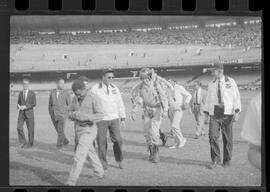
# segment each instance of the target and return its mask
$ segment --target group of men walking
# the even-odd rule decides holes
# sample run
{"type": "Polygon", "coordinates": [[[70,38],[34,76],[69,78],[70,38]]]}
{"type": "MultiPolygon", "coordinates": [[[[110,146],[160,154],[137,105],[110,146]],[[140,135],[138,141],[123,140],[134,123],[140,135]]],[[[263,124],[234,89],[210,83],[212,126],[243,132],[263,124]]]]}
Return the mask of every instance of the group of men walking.
{"type": "Polygon", "coordinates": [[[138,108],[138,106],[142,106],[143,110],[143,119],[145,132],[145,136],[148,147],[150,153],[149,160],[154,163],[159,162],[159,150],[160,126],[163,118],[167,116],[170,120],[171,124],[171,131],[176,143],[169,148],[180,148],[184,146],[187,140],[183,135],[181,129],[181,120],[183,115],[183,111],[189,107],[194,115],[196,122],[196,134],[195,139],[197,139],[201,136],[205,135],[204,124],[209,124],[209,137],[210,151],[212,163],[208,168],[213,169],[221,162],[219,145],[218,142],[220,131],[222,132],[223,144],[223,167],[231,166],[230,165],[232,154],[233,139],[232,134],[232,124],[239,119],[239,115],[241,111],[241,103],[240,94],[237,85],[233,79],[224,75],[223,65],[219,63],[216,63],[211,70],[212,75],[214,78],[208,85],[207,91],[202,88],[202,84],[198,81],[195,81],[195,91],[192,99],[191,95],[183,86],[179,85],[173,81],[167,81],[155,74],[153,70],[145,68],[140,71],[140,75],[141,83],[134,87],[131,93],[133,104],[132,119],[138,108]]]}
{"type": "MultiPolygon", "coordinates": [[[[171,80],[168,81],[158,75],[152,70],[146,68],[140,69],[140,78],[141,82],[132,89],[131,94],[133,105],[131,116],[133,121],[139,105],[143,110],[143,121],[146,143],[150,154],[149,161],[156,163],[160,162],[159,155],[159,142],[161,138],[164,145],[166,141],[166,136],[161,132],[160,127],[162,120],[166,117],[170,118],[171,126],[171,131],[176,143],[170,147],[171,149],[183,147],[187,140],[183,135],[181,129],[181,121],[184,111],[190,107],[194,115],[196,122],[196,139],[205,134],[204,126],[209,120],[209,140],[212,163],[210,167],[212,169],[216,167],[220,161],[220,152],[218,144],[219,131],[222,131],[224,148],[223,165],[229,166],[232,154],[232,123],[238,119],[241,108],[240,95],[235,81],[231,77],[224,76],[222,64],[215,64],[212,73],[215,79],[209,83],[207,91],[203,89],[200,81],[195,81],[196,89],[193,96],[182,86],[171,80]]],[[[82,77],[75,80],[72,84],[72,90],[75,96],[71,99],[71,95],[64,89],[65,79],[59,79],[57,83],[57,88],[50,92],[48,107],[52,122],[56,130],[58,136],[56,145],[60,149],[69,144],[64,132],[65,124],[67,118],[74,122],[75,136],[75,151],[74,162],[67,183],[69,185],[75,185],[82,169],[84,162],[88,159],[92,164],[95,173],[99,178],[103,178],[104,174],[104,170],[108,169],[108,163],[106,158],[107,148],[107,132],[109,131],[110,137],[113,143],[114,156],[119,168],[123,169],[122,137],[121,139],[120,128],[125,126],[126,113],[120,90],[111,82],[114,77],[113,69],[103,70],[101,81],[92,87],[89,87],[88,78],[82,77]],[[98,155],[96,154],[94,146],[96,141],[98,148],[98,155]]],[[[18,104],[19,114],[17,130],[21,147],[32,147],[34,142],[34,114],[33,109],[36,104],[36,100],[35,93],[28,89],[29,80],[23,79],[23,91],[19,93],[18,104]],[[26,121],[29,137],[29,144],[26,142],[23,131],[23,122],[26,121]]]]}

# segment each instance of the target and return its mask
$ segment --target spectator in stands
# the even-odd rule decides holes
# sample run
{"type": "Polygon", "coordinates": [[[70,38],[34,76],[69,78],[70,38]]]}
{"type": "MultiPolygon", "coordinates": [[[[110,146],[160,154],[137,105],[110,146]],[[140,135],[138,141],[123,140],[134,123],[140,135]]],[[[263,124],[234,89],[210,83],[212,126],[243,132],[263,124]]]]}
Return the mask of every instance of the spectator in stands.
{"type": "MultiPolygon", "coordinates": [[[[37,33],[31,34],[25,34],[22,36],[17,35],[19,34],[11,33],[11,44],[23,43],[40,42],[40,44],[48,44],[52,43],[59,44],[86,44],[90,43],[111,44],[173,44],[188,45],[192,44],[199,45],[215,45],[225,47],[225,46],[230,47],[257,47],[261,45],[261,30],[260,25],[249,25],[245,26],[241,25],[216,28],[218,27],[210,28],[202,27],[195,29],[191,29],[173,30],[165,29],[158,31],[151,31],[145,32],[133,31],[118,33],[101,33],[79,34],[74,35],[70,34],[54,35],[41,35],[37,33]]],[[[130,56],[134,56],[133,52],[130,56]]]]}

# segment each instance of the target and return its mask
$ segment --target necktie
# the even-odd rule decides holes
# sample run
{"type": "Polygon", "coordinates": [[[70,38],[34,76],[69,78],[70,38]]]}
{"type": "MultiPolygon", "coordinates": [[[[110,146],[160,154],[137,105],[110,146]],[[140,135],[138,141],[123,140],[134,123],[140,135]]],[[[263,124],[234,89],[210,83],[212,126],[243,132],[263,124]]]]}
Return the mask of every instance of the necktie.
{"type": "Polygon", "coordinates": [[[24,99],[26,102],[26,91],[24,91],[24,99]]]}
{"type": "Polygon", "coordinates": [[[218,98],[218,103],[221,104],[222,104],[221,91],[220,82],[221,82],[219,79],[218,84],[218,90],[217,94],[218,98]]]}

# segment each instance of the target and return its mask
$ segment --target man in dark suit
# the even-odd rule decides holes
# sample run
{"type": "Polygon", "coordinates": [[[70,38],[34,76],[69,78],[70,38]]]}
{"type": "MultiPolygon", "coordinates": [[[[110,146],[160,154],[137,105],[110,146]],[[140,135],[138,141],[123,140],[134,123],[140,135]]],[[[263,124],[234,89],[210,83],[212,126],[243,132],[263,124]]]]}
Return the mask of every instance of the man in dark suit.
{"type": "Polygon", "coordinates": [[[29,82],[31,82],[27,79],[23,79],[23,89],[24,90],[19,93],[17,107],[19,111],[19,113],[17,125],[18,136],[21,148],[29,148],[33,146],[34,140],[34,111],[33,109],[36,105],[36,97],[34,92],[29,90],[29,82]],[[27,126],[28,131],[28,135],[29,143],[27,144],[24,133],[23,129],[23,125],[25,121],[27,126]]]}
{"type": "Polygon", "coordinates": [[[69,144],[69,142],[65,135],[64,131],[66,119],[67,119],[70,105],[71,104],[71,100],[70,95],[67,90],[64,90],[64,87],[65,83],[64,79],[59,79],[57,83],[57,88],[51,91],[49,99],[49,104],[48,109],[49,107],[49,113],[51,117],[52,122],[57,132],[58,137],[57,142],[57,146],[60,150],[63,146],[69,144]]]}

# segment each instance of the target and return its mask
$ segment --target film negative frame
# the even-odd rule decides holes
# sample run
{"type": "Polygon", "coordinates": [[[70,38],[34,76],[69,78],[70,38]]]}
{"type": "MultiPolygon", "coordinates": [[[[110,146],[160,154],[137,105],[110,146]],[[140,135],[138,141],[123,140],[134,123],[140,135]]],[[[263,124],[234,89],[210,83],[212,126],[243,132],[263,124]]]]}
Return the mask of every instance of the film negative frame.
{"type": "MultiPolygon", "coordinates": [[[[228,0],[223,4],[216,4],[217,0],[194,0],[191,4],[186,0],[117,0],[108,1],[104,0],[99,0],[91,1],[95,5],[87,3],[83,0],[0,0],[0,47],[1,69],[1,75],[2,89],[0,94],[3,102],[9,99],[9,50],[10,44],[9,40],[10,32],[10,16],[15,15],[106,15],[195,15],[228,16],[261,16],[263,20],[262,6],[259,1],[237,0],[228,0]]],[[[9,187],[9,129],[8,131],[9,123],[9,107],[8,103],[4,102],[4,110],[1,110],[2,118],[4,122],[2,125],[2,131],[0,135],[0,150],[1,154],[0,161],[0,173],[1,177],[0,182],[0,191],[8,191],[25,192],[30,191],[50,192],[77,191],[88,192],[92,191],[99,192],[107,191],[116,192],[132,191],[159,192],[157,191],[166,192],[176,191],[187,192],[222,192],[237,191],[254,192],[267,191],[267,172],[269,168],[265,163],[267,162],[266,150],[267,142],[263,136],[262,141],[262,183],[261,187],[192,187],[148,187],[123,187],[119,186],[103,187],[79,187],[71,188],[62,186],[48,187],[41,187],[17,186],[9,187]]],[[[266,93],[265,89],[267,78],[263,72],[268,71],[268,67],[264,65],[264,35],[262,41],[262,83],[263,103],[265,103],[266,93]]],[[[262,105],[263,115],[263,127],[265,127],[265,116],[269,109],[262,105]]],[[[269,135],[267,130],[262,129],[262,136],[269,135]]],[[[264,33],[262,28],[262,35],[264,33]]]]}

